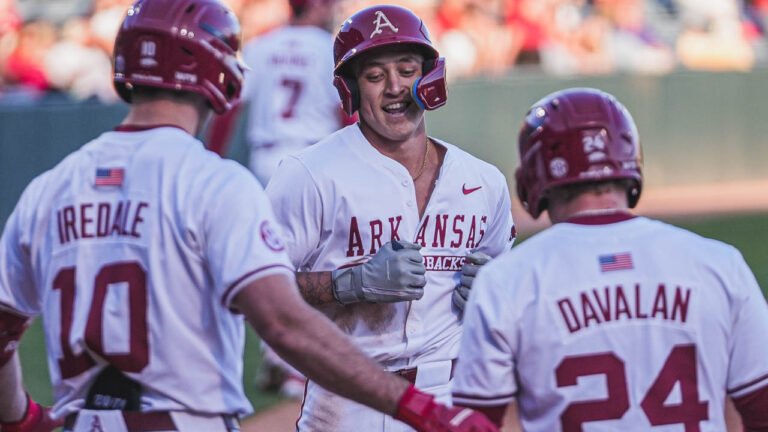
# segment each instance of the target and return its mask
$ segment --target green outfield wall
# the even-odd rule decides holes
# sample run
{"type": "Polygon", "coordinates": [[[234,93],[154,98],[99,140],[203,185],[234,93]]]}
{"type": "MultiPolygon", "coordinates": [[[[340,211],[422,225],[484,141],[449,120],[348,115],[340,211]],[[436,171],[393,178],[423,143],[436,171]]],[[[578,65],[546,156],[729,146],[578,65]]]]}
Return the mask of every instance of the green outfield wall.
{"type": "MultiPolygon", "coordinates": [[[[681,71],[663,76],[620,75],[582,78],[559,78],[527,73],[516,73],[504,78],[465,81],[451,86],[448,105],[427,115],[430,134],[460,146],[500,167],[510,180],[516,164],[516,133],[526,110],[534,102],[551,91],[574,86],[591,86],[613,93],[631,110],[638,124],[645,153],[645,167],[648,185],[675,185],[768,178],[768,70],[746,73],[709,73],[681,71]]],[[[106,106],[93,102],[76,103],[57,98],[21,103],[0,96],[0,223],[4,223],[25,185],[36,175],[51,167],[64,156],[120,121],[127,109],[123,104],[106,106]]],[[[243,161],[246,154],[241,123],[228,156],[243,161]]]]}

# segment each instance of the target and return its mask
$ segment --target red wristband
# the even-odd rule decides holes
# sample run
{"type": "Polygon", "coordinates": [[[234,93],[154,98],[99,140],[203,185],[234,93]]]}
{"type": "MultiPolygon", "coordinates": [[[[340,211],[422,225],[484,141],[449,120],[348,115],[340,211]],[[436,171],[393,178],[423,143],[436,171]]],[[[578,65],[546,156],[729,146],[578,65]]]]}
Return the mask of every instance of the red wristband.
{"type": "Polygon", "coordinates": [[[25,414],[21,419],[15,422],[4,423],[0,421],[0,427],[3,432],[19,432],[27,430],[34,424],[38,423],[43,412],[42,407],[31,399],[27,393],[27,405],[25,414]]]}
{"type": "Polygon", "coordinates": [[[420,391],[411,384],[404,393],[399,402],[394,418],[412,426],[416,424],[421,424],[424,420],[425,416],[435,408],[434,395],[427,394],[420,391]]]}

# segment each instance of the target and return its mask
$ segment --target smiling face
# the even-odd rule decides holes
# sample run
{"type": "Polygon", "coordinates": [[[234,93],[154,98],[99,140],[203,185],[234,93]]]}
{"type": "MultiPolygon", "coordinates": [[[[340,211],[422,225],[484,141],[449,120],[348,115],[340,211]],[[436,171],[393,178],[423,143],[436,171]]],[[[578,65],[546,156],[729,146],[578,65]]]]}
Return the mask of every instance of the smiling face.
{"type": "Polygon", "coordinates": [[[410,93],[415,81],[422,75],[423,56],[411,47],[406,46],[384,48],[364,55],[355,65],[355,71],[360,97],[359,115],[362,129],[368,138],[383,143],[400,143],[424,133],[424,111],[419,108],[411,97],[410,93]]]}

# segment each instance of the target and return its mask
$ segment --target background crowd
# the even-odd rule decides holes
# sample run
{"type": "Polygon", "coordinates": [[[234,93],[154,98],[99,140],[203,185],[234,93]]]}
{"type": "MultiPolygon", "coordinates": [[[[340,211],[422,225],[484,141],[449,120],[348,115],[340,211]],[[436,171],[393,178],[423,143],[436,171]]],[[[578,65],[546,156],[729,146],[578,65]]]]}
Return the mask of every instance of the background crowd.
{"type": "MultiPolygon", "coordinates": [[[[396,4],[406,6],[425,19],[438,48],[448,59],[450,80],[476,76],[494,77],[530,70],[557,75],[590,75],[622,72],[660,74],[681,68],[699,70],[748,70],[768,64],[768,0],[392,0],[396,4]]],[[[0,0],[0,98],[21,97],[26,100],[55,91],[69,94],[78,99],[97,98],[107,103],[118,100],[111,85],[111,46],[123,14],[133,0],[0,0]]],[[[227,0],[231,7],[237,11],[243,24],[243,39],[248,41],[284,23],[289,14],[286,0],[227,0]]],[[[338,11],[335,16],[341,18],[373,3],[369,0],[323,0],[338,11]]],[[[330,31],[335,32],[337,21],[330,31]]]]}

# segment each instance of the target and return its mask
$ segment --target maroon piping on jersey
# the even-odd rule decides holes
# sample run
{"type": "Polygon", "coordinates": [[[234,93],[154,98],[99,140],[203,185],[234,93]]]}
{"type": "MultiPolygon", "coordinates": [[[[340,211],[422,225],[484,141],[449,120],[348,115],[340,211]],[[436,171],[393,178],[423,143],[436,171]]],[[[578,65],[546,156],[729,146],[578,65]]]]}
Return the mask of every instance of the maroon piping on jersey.
{"type": "Polygon", "coordinates": [[[228,298],[232,295],[232,291],[236,288],[245,280],[258,273],[277,267],[282,267],[287,269],[293,272],[293,269],[286,265],[282,264],[272,264],[254,270],[247,273],[239,278],[229,286],[221,297],[221,301],[222,305],[226,306],[226,302],[228,298]]]}
{"type": "Polygon", "coordinates": [[[636,216],[626,211],[617,211],[603,214],[583,215],[578,215],[570,218],[565,221],[567,223],[571,223],[583,225],[603,225],[626,221],[636,218],[636,216]]]}
{"type": "MultiPolygon", "coordinates": [[[[730,389],[727,389],[727,394],[731,394],[752,386],[762,381],[768,381],[768,374],[765,374],[753,380],[742,385],[740,385],[730,389]]],[[[768,384],[765,386],[768,387],[768,384]]]]}
{"type": "Polygon", "coordinates": [[[168,127],[176,128],[181,130],[185,130],[178,125],[168,124],[144,125],[121,124],[114,128],[114,131],[121,132],[139,132],[153,129],[157,128],[168,127]]]}

